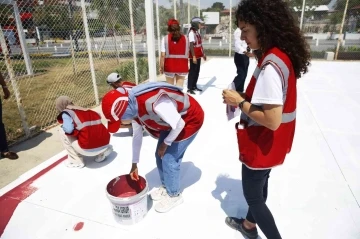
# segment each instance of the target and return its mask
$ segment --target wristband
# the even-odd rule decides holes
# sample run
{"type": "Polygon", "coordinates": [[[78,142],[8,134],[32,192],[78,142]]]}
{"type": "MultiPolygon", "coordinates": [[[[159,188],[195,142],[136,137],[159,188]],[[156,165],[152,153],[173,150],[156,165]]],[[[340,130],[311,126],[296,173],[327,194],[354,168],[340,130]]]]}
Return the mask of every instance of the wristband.
{"type": "Polygon", "coordinates": [[[248,101],[244,100],[239,104],[239,108],[242,109],[243,108],[243,104],[248,101]]]}

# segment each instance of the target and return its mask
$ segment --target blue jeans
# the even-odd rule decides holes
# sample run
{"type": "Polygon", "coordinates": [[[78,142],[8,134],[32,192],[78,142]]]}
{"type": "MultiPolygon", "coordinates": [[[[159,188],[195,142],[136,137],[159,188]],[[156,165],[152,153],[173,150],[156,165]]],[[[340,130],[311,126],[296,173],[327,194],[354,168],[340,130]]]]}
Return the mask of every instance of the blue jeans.
{"type": "Polygon", "coordinates": [[[163,142],[169,133],[169,131],[162,131],[159,138],[155,154],[157,166],[159,174],[162,184],[166,189],[168,195],[172,197],[180,195],[180,166],[184,155],[186,150],[193,140],[196,137],[197,133],[187,139],[180,142],[174,142],[169,146],[168,146],[162,160],[158,154],[158,148],[163,142]]]}

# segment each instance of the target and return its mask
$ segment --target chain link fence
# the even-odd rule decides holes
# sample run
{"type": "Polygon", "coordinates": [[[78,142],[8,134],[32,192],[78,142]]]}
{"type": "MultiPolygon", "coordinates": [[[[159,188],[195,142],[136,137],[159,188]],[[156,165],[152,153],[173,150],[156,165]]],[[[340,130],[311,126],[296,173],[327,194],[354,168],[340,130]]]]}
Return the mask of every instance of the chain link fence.
{"type": "Polygon", "coordinates": [[[341,60],[360,60],[360,0],[311,0],[305,1],[297,1],[291,4],[295,15],[299,20],[300,25],[307,38],[311,48],[313,58],[325,58],[341,60]]]}
{"type": "MultiPolygon", "coordinates": [[[[109,88],[105,81],[108,74],[117,71],[125,80],[140,83],[148,79],[149,73],[147,51],[149,47],[147,43],[145,0],[62,0],[20,1],[3,0],[0,4],[0,71],[5,76],[12,94],[11,99],[3,102],[3,118],[10,143],[20,141],[56,124],[56,111],[53,103],[58,96],[67,95],[74,99],[75,103],[84,107],[92,107],[98,105],[103,95],[109,88]]],[[[297,19],[309,42],[314,59],[360,60],[360,0],[286,0],[297,19]]],[[[235,21],[235,13],[238,1],[230,0],[211,3],[201,0],[153,0],[154,30],[150,37],[154,37],[156,53],[158,57],[162,37],[167,34],[167,20],[174,17],[179,20],[184,34],[188,32],[191,18],[198,15],[205,20],[206,26],[201,31],[205,51],[208,56],[233,56],[234,52],[233,33],[236,28],[235,21]]],[[[159,58],[155,64],[158,71],[159,58]]]]}
{"type": "Polygon", "coordinates": [[[146,55],[141,54],[144,49],[146,29],[144,7],[144,0],[87,0],[77,1],[73,0],[15,1],[5,1],[0,2],[0,21],[1,25],[0,34],[0,71],[7,81],[12,94],[10,99],[2,102],[3,112],[3,118],[9,143],[17,142],[36,134],[56,123],[55,99],[61,95],[67,95],[73,99],[75,104],[85,107],[93,107],[99,104],[102,96],[110,89],[106,82],[106,78],[109,73],[116,71],[120,73],[125,80],[140,83],[148,78],[148,71],[146,55]]]}
{"type": "MultiPolygon", "coordinates": [[[[299,20],[299,25],[305,34],[311,49],[313,59],[317,59],[360,60],[360,0],[287,0],[295,18],[299,20]]],[[[206,6],[200,0],[170,0],[166,7],[160,5],[160,16],[166,16],[166,18],[175,16],[183,24],[189,23],[189,20],[194,16],[199,15],[198,11],[200,8],[200,16],[206,21],[206,27],[202,30],[203,40],[203,45],[208,56],[232,56],[234,53],[233,33],[236,28],[235,21],[235,12],[237,7],[238,1],[230,0],[211,3],[206,2],[206,6]]],[[[188,28],[183,28],[185,34],[188,28]]]]}

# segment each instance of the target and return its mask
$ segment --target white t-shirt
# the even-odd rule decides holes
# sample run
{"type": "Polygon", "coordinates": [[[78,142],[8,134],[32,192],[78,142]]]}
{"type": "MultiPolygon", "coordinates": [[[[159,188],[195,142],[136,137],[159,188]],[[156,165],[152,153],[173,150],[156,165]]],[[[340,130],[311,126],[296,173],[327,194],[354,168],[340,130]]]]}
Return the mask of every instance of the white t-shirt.
{"type": "Polygon", "coordinates": [[[194,31],[190,31],[188,36],[189,40],[189,44],[191,42],[195,42],[195,36],[194,31]]]}
{"type": "Polygon", "coordinates": [[[165,53],[166,52],[165,45],[165,37],[169,37],[167,36],[166,36],[162,38],[161,43],[161,49],[160,49],[162,53],[165,53]]]}
{"type": "MultiPolygon", "coordinates": [[[[169,134],[164,140],[164,143],[170,146],[172,143],[178,136],[183,129],[185,125],[185,123],[181,116],[177,110],[176,106],[172,99],[171,99],[166,95],[162,95],[154,105],[154,111],[158,114],[161,119],[170,125],[172,129],[169,134]]],[[[133,156],[132,163],[138,163],[140,158],[140,152],[142,144],[143,133],[143,129],[141,125],[139,125],[136,121],[132,121],[133,133],[133,139],[132,144],[133,152],[133,156]]]]}
{"type": "Polygon", "coordinates": [[[256,83],[251,101],[252,104],[259,106],[266,104],[283,105],[283,92],[282,79],[279,74],[271,64],[265,66],[265,69],[261,70],[256,83]]]}
{"type": "Polygon", "coordinates": [[[241,31],[238,27],[234,32],[234,38],[235,52],[239,54],[245,54],[243,53],[247,51],[247,45],[245,41],[243,40],[241,40],[241,31]]]}

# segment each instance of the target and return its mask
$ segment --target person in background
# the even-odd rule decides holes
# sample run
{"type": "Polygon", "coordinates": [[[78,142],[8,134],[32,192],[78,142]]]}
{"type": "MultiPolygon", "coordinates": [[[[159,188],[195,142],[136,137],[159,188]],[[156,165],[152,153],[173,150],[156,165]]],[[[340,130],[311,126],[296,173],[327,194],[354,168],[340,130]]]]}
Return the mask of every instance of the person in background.
{"type": "Polygon", "coordinates": [[[248,71],[249,63],[249,57],[253,56],[245,41],[241,39],[241,31],[239,27],[237,27],[237,28],[234,32],[234,41],[235,49],[234,62],[236,66],[237,70],[237,75],[234,79],[233,82],[237,92],[243,92],[244,90],[244,86],[248,71]]]}
{"type": "Polygon", "coordinates": [[[68,154],[68,159],[66,162],[66,166],[72,168],[81,168],[86,166],[82,156],[96,156],[95,162],[101,162],[105,160],[108,155],[110,155],[113,150],[112,146],[109,145],[110,139],[110,134],[105,126],[101,123],[101,117],[97,112],[77,106],[75,106],[70,98],[66,96],[60,96],[55,100],[56,108],[59,113],[56,120],[62,125],[59,131],[60,137],[65,149],[68,154]]]}
{"type": "Polygon", "coordinates": [[[132,90],[130,89],[137,85],[136,84],[128,81],[123,80],[121,76],[117,73],[116,72],[109,74],[106,81],[113,89],[115,89],[119,87],[123,87],[128,90],[132,90]]]}
{"type": "Polygon", "coordinates": [[[272,168],[282,165],[286,156],[291,150],[295,131],[297,92],[297,79],[307,72],[311,57],[308,45],[291,12],[288,4],[282,0],[242,0],[239,5],[236,14],[238,25],[242,32],[241,37],[254,52],[258,63],[245,93],[240,93],[234,90],[223,90],[224,103],[234,106],[239,106],[241,111],[240,122],[236,124],[239,158],[242,163],[242,183],[244,195],[249,207],[246,218],[227,217],[225,221],[228,226],[239,231],[248,238],[254,239],[258,237],[257,224],[268,239],[280,239],[281,237],[273,216],[266,203],[268,195],[268,181],[272,168]]]}
{"type": "Polygon", "coordinates": [[[203,28],[204,21],[199,17],[194,17],[191,21],[191,27],[188,34],[189,44],[190,42],[189,60],[190,64],[190,68],[188,76],[188,90],[187,92],[191,94],[195,94],[194,90],[195,91],[203,91],[197,87],[197,82],[199,77],[201,62],[201,58],[203,58],[206,62],[206,56],[203,49],[201,36],[199,32],[200,29],[203,28]]]}
{"type": "MultiPolygon", "coordinates": [[[[119,128],[121,123],[131,122],[133,120],[137,120],[137,125],[141,125],[146,128],[150,135],[158,140],[155,155],[158,170],[162,186],[151,193],[151,198],[155,201],[161,201],[155,205],[155,210],[162,213],[167,212],[176,206],[180,205],[184,200],[180,191],[180,166],[185,153],[188,147],[193,141],[202,126],[204,118],[204,113],[202,108],[194,98],[187,94],[182,92],[182,88],[177,87],[164,82],[148,82],[135,87],[130,92],[120,87],[107,93],[102,100],[102,111],[108,121],[108,128],[110,132],[116,132],[119,128]]],[[[138,165],[143,136],[141,127],[133,125],[134,132],[132,148],[133,152],[132,166],[130,171],[130,175],[133,180],[138,180],[138,165]]]]}
{"type": "MultiPolygon", "coordinates": [[[[5,126],[2,120],[2,106],[1,97],[0,99],[0,146],[1,158],[7,158],[13,160],[14,160],[18,159],[18,155],[16,153],[9,150],[8,145],[5,128],[5,126]]],[[[2,74],[0,72],[0,84],[2,88],[4,95],[4,100],[9,99],[10,95],[10,92],[7,86],[4,78],[2,74]]]]}
{"type": "Polygon", "coordinates": [[[189,46],[188,42],[187,37],[182,34],[181,35],[179,22],[175,19],[170,19],[168,22],[168,29],[169,34],[162,39],[161,45],[160,72],[162,75],[164,72],[166,79],[167,83],[181,87],[183,87],[185,77],[188,73],[189,70],[188,65],[188,58],[189,46]]]}
{"type": "MultiPolygon", "coordinates": [[[[128,81],[124,81],[121,76],[118,73],[114,72],[116,73],[111,73],[107,78],[107,84],[108,84],[114,89],[118,89],[116,88],[122,87],[129,91],[134,87],[136,86],[136,84],[128,81]]],[[[132,125],[137,123],[135,121],[125,125],[123,124],[121,124],[121,128],[128,128],[130,133],[132,134],[132,125]]]]}

